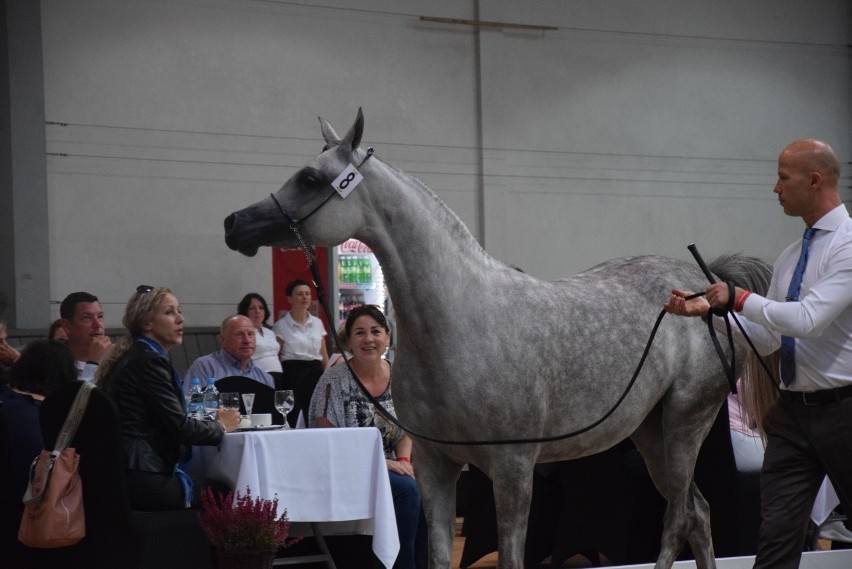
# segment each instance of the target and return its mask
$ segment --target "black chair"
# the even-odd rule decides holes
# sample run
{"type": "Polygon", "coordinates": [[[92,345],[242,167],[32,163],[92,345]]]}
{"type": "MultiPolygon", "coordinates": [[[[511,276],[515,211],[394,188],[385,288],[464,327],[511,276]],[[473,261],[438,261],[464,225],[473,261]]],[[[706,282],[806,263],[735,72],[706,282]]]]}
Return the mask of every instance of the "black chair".
{"type": "MultiPolygon", "coordinates": [[[[99,389],[94,389],[82,422],[71,444],[81,457],[80,466],[88,535],[78,544],[59,554],[50,565],[94,568],[161,569],[172,567],[190,567],[202,569],[213,569],[211,547],[197,520],[197,510],[185,510],[143,512],[131,510],[126,487],[120,424],[116,407],[108,395],[99,389]]],[[[51,448],[59,432],[81,383],[76,381],[56,389],[43,403],[41,411],[41,425],[46,447],[51,448]]]]}
{"type": "MultiPolygon", "coordinates": [[[[283,425],[283,416],[274,408],[274,389],[253,379],[242,376],[230,376],[216,380],[215,384],[216,388],[220,393],[225,392],[251,393],[255,394],[252,413],[270,413],[272,416],[272,424],[279,425],[283,425]]],[[[245,415],[246,411],[241,397],[240,400],[240,413],[245,415]]]]}

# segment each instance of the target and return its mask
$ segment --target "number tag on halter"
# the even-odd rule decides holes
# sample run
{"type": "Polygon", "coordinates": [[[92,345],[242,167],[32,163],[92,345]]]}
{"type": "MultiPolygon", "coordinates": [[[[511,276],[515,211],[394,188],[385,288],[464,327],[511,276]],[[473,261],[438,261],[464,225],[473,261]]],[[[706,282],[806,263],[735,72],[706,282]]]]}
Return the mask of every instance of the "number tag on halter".
{"type": "Polygon", "coordinates": [[[363,178],[354,165],[349,164],[337,178],[332,183],[333,188],[344,198],[359,185],[363,178]]]}

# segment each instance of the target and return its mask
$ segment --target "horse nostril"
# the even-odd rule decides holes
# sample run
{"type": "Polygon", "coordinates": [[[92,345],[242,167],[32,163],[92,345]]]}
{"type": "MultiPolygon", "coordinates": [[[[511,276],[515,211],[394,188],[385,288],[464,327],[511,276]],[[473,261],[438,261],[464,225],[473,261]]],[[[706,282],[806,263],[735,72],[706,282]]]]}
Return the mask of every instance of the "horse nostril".
{"type": "Polygon", "coordinates": [[[233,213],[226,217],[224,221],[224,226],[226,234],[231,232],[235,224],[236,220],[236,215],[237,214],[233,213]]]}

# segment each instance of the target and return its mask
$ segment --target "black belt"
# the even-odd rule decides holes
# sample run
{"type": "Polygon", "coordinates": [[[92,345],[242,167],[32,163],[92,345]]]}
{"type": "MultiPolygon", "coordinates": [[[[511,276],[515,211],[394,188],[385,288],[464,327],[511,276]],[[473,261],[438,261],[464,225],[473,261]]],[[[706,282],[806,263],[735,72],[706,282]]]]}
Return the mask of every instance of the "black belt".
{"type": "Polygon", "coordinates": [[[822,405],[837,402],[852,396],[852,385],[832,389],[807,392],[782,390],[780,393],[785,400],[805,405],[822,405]]]}

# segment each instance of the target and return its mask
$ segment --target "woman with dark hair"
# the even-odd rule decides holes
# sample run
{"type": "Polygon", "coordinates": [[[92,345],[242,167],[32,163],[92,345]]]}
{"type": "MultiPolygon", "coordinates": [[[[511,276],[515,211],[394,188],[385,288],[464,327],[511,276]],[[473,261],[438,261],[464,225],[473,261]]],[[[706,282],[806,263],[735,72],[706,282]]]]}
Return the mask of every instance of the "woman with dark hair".
{"type": "Polygon", "coordinates": [[[136,510],[175,510],[189,507],[193,500],[192,480],[181,468],[184,448],[191,445],[218,445],[226,432],[237,429],[240,415],[234,410],[220,410],[215,421],[202,421],[187,416],[180,378],[167,356],[169,349],[182,343],[184,319],[177,299],[168,288],[141,285],[128,301],[122,322],[130,334],[116,343],[98,367],[96,383],[112,396],[119,409],[131,507],[136,510]]]}
{"type": "Polygon", "coordinates": [[[426,566],[426,532],[419,492],[415,481],[412,460],[412,442],[402,429],[384,418],[361,389],[350,371],[350,366],[366,389],[391,415],[395,416],[391,387],[392,372],[390,363],[383,358],[390,341],[390,328],[384,315],[376,305],[360,305],[350,311],[345,324],[345,335],[351,356],[348,365],[342,364],[328,368],[319,380],[310,404],[309,423],[311,427],[376,427],[381,432],[393,499],[401,549],[393,569],[420,569],[426,566]]]}
{"type": "Polygon", "coordinates": [[[311,286],[306,280],[298,279],[289,283],[286,288],[286,293],[290,306],[289,312],[275,323],[274,330],[277,336],[283,342],[281,355],[283,374],[283,380],[276,383],[276,389],[288,389],[294,391],[294,409],[287,418],[292,428],[297,421],[300,412],[306,417],[314,389],[328,362],[328,355],[325,341],[326,331],[322,321],[308,312],[312,301],[311,286]]]}
{"type": "Polygon", "coordinates": [[[37,340],[28,345],[11,367],[8,384],[0,386],[0,511],[13,513],[0,516],[1,520],[0,548],[4,553],[22,548],[15,538],[23,510],[22,497],[26,491],[31,463],[44,447],[39,421],[41,403],[58,385],[76,380],[77,372],[73,357],[66,347],[58,343],[45,340],[37,340]]]}
{"type": "Polygon", "coordinates": [[[47,339],[50,340],[65,344],[67,343],[68,339],[67,333],[62,325],[62,319],[57,319],[51,323],[48,332],[47,339]]]}
{"type": "Polygon", "coordinates": [[[247,293],[240,302],[237,309],[238,314],[248,317],[252,322],[255,328],[256,349],[252,359],[254,365],[271,374],[279,381],[282,370],[281,362],[279,358],[282,342],[267,323],[270,313],[268,306],[264,298],[259,293],[247,293]]]}

